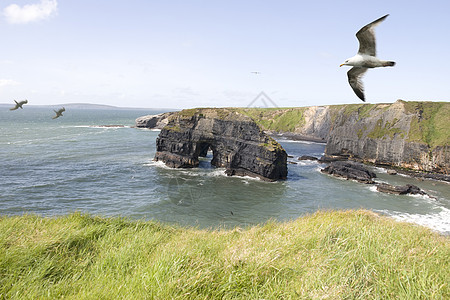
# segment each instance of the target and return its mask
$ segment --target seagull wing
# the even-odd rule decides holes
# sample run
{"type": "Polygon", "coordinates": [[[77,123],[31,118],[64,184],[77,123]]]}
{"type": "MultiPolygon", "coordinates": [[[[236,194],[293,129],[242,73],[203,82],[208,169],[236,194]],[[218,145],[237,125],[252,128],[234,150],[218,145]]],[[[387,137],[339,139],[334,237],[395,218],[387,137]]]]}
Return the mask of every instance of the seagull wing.
{"type": "Polygon", "coordinates": [[[367,68],[355,67],[353,67],[347,72],[348,78],[349,83],[356,95],[364,102],[365,102],[364,89],[362,81],[363,76],[367,70],[367,68]]]}
{"type": "Polygon", "coordinates": [[[363,54],[372,56],[376,56],[376,48],[375,33],[374,28],[386,18],[389,14],[386,15],[368,24],[360,29],[356,34],[356,36],[358,40],[360,45],[359,47],[358,54],[363,54]]]}

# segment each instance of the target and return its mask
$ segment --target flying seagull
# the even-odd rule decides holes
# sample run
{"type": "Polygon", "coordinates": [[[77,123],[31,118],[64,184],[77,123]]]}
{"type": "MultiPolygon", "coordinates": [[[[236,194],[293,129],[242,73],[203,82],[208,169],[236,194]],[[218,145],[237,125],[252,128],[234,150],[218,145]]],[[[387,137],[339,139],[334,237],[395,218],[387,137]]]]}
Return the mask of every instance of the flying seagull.
{"type": "Polygon", "coordinates": [[[396,62],[390,61],[384,61],[377,58],[376,56],[375,27],[383,21],[389,14],[388,14],[368,24],[360,29],[356,34],[356,36],[359,42],[359,49],[356,55],[348,59],[342,64],[340,66],[346,65],[353,66],[347,73],[349,83],[356,95],[363,101],[365,101],[364,90],[362,78],[368,68],[394,66],[396,62]]]}
{"type": "Polygon", "coordinates": [[[15,100],[14,100],[16,104],[15,107],[9,109],[12,111],[13,110],[17,110],[19,108],[23,109],[22,105],[23,107],[23,105],[29,103],[27,102],[29,101],[25,100],[18,102],[15,100]]]}
{"type": "Polygon", "coordinates": [[[260,74],[262,72],[257,71],[254,71],[250,72],[256,75],[260,74]]]}
{"type": "Polygon", "coordinates": [[[57,114],[53,117],[51,118],[54,119],[55,119],[61,116],[63,116],[63,114],[62,114],[65,110],[64,106],[63,108],[59,109],[58,111],[54,110],[54,112],[57,114]]]}

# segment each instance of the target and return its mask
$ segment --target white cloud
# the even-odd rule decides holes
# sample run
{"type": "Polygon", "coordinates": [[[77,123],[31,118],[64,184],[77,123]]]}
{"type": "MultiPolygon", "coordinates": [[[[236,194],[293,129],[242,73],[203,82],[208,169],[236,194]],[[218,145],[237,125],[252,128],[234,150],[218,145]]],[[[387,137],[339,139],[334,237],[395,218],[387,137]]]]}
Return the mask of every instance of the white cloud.
{"type": "Polygon", "coordinates": [[[13,80],[9,79],[0,79],[0,87],[9,86],[18,85],[19,83],[13,80]]]}
{"type": "Polygon", "coordinates": [[[42,0],[38,3],[34,4],[29,4],[22,6],[22,7],[16,4],[12,4],[3,9],[3,14],[6,18],[7,22],[14,24],[24,24],[28,23],[47,19],[52,16],[56,14],[57,10],[57,0],[42,0]]]}

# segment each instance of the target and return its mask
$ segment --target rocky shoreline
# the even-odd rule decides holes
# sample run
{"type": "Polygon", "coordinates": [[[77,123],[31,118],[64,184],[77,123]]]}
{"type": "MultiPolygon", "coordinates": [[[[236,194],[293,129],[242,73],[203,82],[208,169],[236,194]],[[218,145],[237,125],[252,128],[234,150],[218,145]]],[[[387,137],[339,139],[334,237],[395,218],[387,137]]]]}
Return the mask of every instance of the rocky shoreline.
{"type": "MultiPolygon", "coordinates": [[[[163,162],[171,168],[191,168],[199,166],[199,157],[206,156],[208,151],[212,151],[211,165],[225,168],[228,176],[246,176],[257,177],[269,181],[283,180],[287,178],[287,154],[278,142],[263,132],[259,126],[249,117],[232,110],[220,109],[191,109],[167,116],[167,123],[161,130],[156,142],[157,146],[154,160],[163,162]]],[[[149,118],[153,124],[158,124],[157,118],[149,118]]]]}
{"type": "MultiPolygon", "coordinates": [[[[371,104],[345,105],[263,110],[265,109],[214,108],[209,110],[221,115],[226,109],[236,114],[248,116],[259,125],[264,133],[278,140],[286,139],[322,143],[326,144],[324,157],[320,158],[320,162],[327,163],[338,160],[344,160],[360,162],[394,171],[398,173],[421,179],[429,179],[450,182],[450,135],[445,119],[450,110],[450,104],[443,102],[408,102],[399,100],[392,104],[371,104]]],[[[141,117],[136,120],[136,127],[142,128],[163,129],[168,124],[170,117],[179,112],[170,112],[158,115],[141,117]]]]}

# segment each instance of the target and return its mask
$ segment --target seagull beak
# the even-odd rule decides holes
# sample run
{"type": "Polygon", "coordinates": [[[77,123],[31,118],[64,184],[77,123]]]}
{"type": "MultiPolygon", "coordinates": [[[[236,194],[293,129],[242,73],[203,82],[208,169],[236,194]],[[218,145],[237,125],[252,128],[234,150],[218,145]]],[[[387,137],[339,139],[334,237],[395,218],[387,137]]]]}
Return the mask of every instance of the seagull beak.
{"type": "Polygon", "coordinates": [[[341,67],[345,64],[341,64],[340,67],[341,67]]]}

